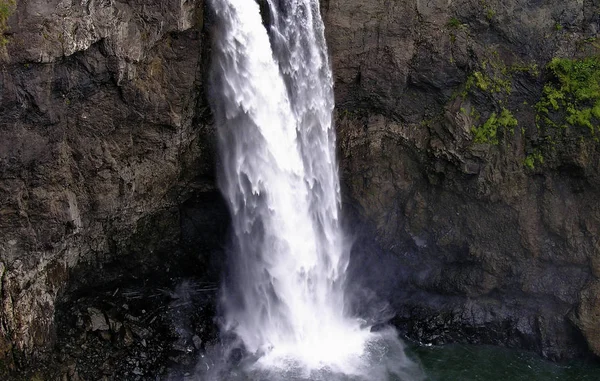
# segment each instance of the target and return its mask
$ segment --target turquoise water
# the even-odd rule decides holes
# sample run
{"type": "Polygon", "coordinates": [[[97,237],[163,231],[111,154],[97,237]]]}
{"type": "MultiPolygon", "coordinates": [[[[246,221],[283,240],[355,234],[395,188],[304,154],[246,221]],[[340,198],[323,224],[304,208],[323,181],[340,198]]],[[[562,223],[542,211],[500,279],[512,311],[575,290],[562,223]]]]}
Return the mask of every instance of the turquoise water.
{"type": "Polygon", "coordinates": [[[412,348],[411,352],[419,359],[426,373],[428,381],[589,381],[600,381],[600,363],[576,361],[565,364],[554,363],[541,359],[537,354],[488,346],[449,345],[440,347],[422,347],[412,348]]]}

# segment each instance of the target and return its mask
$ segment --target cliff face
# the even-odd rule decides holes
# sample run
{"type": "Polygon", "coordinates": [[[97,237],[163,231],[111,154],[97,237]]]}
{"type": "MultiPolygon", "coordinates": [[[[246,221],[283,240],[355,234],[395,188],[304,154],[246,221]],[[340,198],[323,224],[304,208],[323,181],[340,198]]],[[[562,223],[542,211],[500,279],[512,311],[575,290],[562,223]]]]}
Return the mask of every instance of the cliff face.
{"type": "Polygon", "coordinates": [[[203,16],[198,1],[87,1],[77,2],[53,0],[49,1],[18,1],[6,25],[0,76],[0,276],[1,281],[0,334],[0,357],[21,353],[30,354],[52,341],[54,310],[57,296],[72,282],[86,283],[86,279],[77,279],[75,268],[92,268],[94,277],[102,279],[102,264],[120,255],[138,254],[140,266],[153,261],[153,252],[178,239],[179,205],[189,192],[193,181],[213,173],[210,130],[203,122],[207,111],[201,100],[203,45],[200,32],[203,16]]]}
{"type": "Polygon", "coordinates": [[[600,119],[599,5],[592,1],[563,2],[495,1],[376,1],[330,0],[322,2],[336,83],[337,122],[343,179],[349,204],[355,207],[362,222],[357,236],[367,239],[371,231],[376,238],[368,249],[357,247],[356,262],[380,275],[364,281],[381,294],[390,297],[399,316],[397,321],[413,338],[434,343],[462,340],[531,348],[553,359],[583,354],[587,346],[600,355],[598,290],[600,286],[600,209],[597,201],[600,196],[598,127],[600,119]]]}
{"type": "MultiPolygon", "coordinates": [[[[600,355],[600,234],[598,124],[600,91],[581,84],[598,82],[600,66],[592,57],[599,54],[600,9],[594,1],[444,1],[322,0],[336,84],[338,140],[347,210],[357,217],[355,264],[360,281],[390,301],[398,316],[395,322],[413,337],[426,342],[470,341],[531,348],[552,359],[580,355],[590,349],[600,355]]],[[[159,262],[156,253],[167,252],[172,262],[180,260],[171,249],[202,216],[182,217],[181,205],[194,192],[212,192],[214,160],[210,119],[202,93],[207,46],[202,34],[203,1],[122,0],[77,2],[55,0],[18,2],[6,24],[0,76],[0,358],[22,353],[29,355],[52,342],[55,303],[69,285],[97,282],[107,275],[102,265],[123,258],[140,267],[159,262]]]]}

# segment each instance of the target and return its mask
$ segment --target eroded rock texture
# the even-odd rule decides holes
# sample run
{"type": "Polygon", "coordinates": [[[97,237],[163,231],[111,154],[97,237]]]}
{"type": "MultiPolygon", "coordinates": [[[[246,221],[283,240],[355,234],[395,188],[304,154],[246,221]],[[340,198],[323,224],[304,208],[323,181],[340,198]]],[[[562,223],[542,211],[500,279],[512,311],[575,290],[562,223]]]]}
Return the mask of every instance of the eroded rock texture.
{"type": "MultiPolygon", "coordinates": [[[[561,119],[562,109],[539,114],[545,86],[558,80],[547,66],[554,57],[581,58],[599,55],[600,10],[597,1],[453,0],[321,0],[336,82],[338,139],[347,211],[358,219],[355,262],[357,279],[390,302],[397,315],[396,322],[412,337],[428,342],[469,341],[529,348],[556,359],[600,351],[600,260],[599,153],[594,129],[577,125],[553,128],[543,118],[561,119]]],[[[183,240],[196,247],[224,232],[203,227],[222,223],[224,212],[202,213],[218,201],[214,193],[212,135],[202,86],[208,54],[201,0],[161,1],[157,0],[21,1],[8,21],[0,77],[0,358],[28,357],[53,342],[55,303],[66,288],[112,280],[104,264],[122,259],[130,267],[150,267],[178,259],[174,245],[183,240]],[[210,194],[188,210],[185,206],[192,192],[210,194]]]]}
{"type": "MultiPolygon", "coordinates": [[[[336,82],[337,121],[343,178],[349,205],[353,205],[365,224],[360,228],[367,239],[372,231],[381,254],[371,248],[361,257],[362,275],[379,292],[391,298],[399,317],[397,321],[413,338],[436,343],[457,340],[493,343],[530,348],[554,359],[585,354],[587,344],[599,355],[598,261],[600,257],[599,150],[595,129],[576,125],[547,126],[544,117],[559,120],[560,109],[541,114],[538,109],[545,84],[557,82],[547,65],[555,56],[576,59],[599,56],[600,7],[595,1],[547,2],[478,0],[428,1],[377,1],[330,0],[322,1],[336,82]],[[376,276],[365,274],[367,266],[376,276]]],[[[599,119],[591,120],[596,129],[599,119]]]]}
{"type": "Polygon", "coordinates": [[[103,263],[122,255],[137,255],[141,267],[155,260],[153,253],[175,243],[179,238],[180,204],[203,176],[210,179],[213,172],[210,130],[205,124],[206,108],[202,99],[203,49],[201,34],[203,16],[200,1],[18,1],[16,10],[8,21],[8,41],[1,61],[0,84],[0,261],[1,293],[0,322],[0,357],[10,358],[18,353],[29,355],[52,342],[54,309],[57,297],[70,282],[86,283],[86,279],[71,279],[75,267],[93,268],[92,275],[102,280],[103,263]]]}

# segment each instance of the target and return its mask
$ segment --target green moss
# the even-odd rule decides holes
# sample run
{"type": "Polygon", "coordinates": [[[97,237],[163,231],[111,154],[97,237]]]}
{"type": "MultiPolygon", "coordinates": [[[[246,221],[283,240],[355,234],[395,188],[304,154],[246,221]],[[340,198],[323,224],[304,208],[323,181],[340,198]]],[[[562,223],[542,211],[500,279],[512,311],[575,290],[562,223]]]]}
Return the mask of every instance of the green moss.
{"type": "Polygon", "coordinates": [[[8,43],[8,39],[3,35],[6,33],[8,26],[8,19],[13,13],[16,7],[16,0],[0,0],[0,47],[4,46],[8,43]]]}
{"type": "Polygon", "coordinates": [[[492,113],[486,122],[480,126],[475,126],[472,130],[474,137],[474,143],[493,144],[495,145],[499,143],[498,134],[499,129],[513,133],[514,133],[514,128],[518,125],[518,121],[508,109],[503,108],[500,114],[492,113]]]}
{"type": "Polygon", "coordinates": [[[422,127],[429,128],[433,126],[434,124],[439,123],[443,120],[444,120],[444,114],[442,111],[441,113],[430,115],[424,115],[424,117],[419,124],[422,127]]]}
{"type": "Polygon", "coordinates": [[[528,142],[527,152],[530,152],[524,160],[524,165],[531,169],[544,162],[544,154],[548,160],[553,161],[563,144],[572,144],[575,138],[582,142],[586,139],[599,142],[600,116],[600,57],[595,56],[579,59],[554,58],[546,67],[549,78],[543,87],[540,99],[535,105],[536,111],[535,122],[539,132],[539,137],[536,141],[528,142]]]}
{"type": "MultiPolygon", "coordinates": [[[[516,126],[520,124],[508,108],[511,103],[511,94],[516,80],[514,74],[526,74],[536,78],[540,77],[540,69],[536,63],[520,62],[516,64],[508,65],[503,61],[499,52],[491,49],[487,52],[486,57],[480,61],[480,67],[468,76],[463,86],[455,91],[451,99],[460,96],[464,99],[477,94],[480,99],[486,99],[491,107],[499,110],[489,115],[487,119],[481,120],[481,115],[472,106],[469,115],[474,125],[471,129],[474,143],[498,145],[502,137],[506,137],[507,133],[514,134],[516,126]]],[[[460,112],[466,115],[467,111],[461,107],[460,112]]],[[[520,131],[524,136],[524,128],[520,131]]],[[[504,139],[507,143],[509,139],[504,139]]]]}
{"type": "Polygon", "coordinates": [[[481,116],[479,112],[480,111],[477,111],[475,107],[471,107],[471,111],[469,114],[469,115],[473,120],[478,121],[480,120],[481,116]]]}
{"type": "Polygon", "coordinates": [[[584,54],[591,55],[598,54],[598,51],[600,51],[600,39],[597,37],[590,37],[583,39],[579,39],[575,41],[576,49],[579,52],[583,52],[584,54]]]}
{"type": "Polygon", "coordinates": [[[462,89],[457,95],[461,95],[464,98],[475,90],[479,90],[490,95],[497,95],[493,98],[504,98],[499,101],[500,105],[507,103],[509,97],[512,91],[514,79],[513,76],[516,73],[526,73],[534,77],[539,77],[540,73],[539,67],[536,63],[524,64],[515,64],[508,66],[500,59],[497,51],[492,51],[488,58],[482,60],[480,64],[480,70],[474,71],[467,79],[462,89]]]}
{"type": "Polygon", "coordinates": [[[536,109],[546,123],[551,125],[587,127],[593,135],[598,131],[600,120],[600,60],[597,56],[580,59],[555,58],[547,65],[555,79],[544,86],[542,98],[536,105],[536,109]]]}
{"type": "Polygon", "coordinates": [[[484,91],[492,93],[502,93],[509,95],[512,90],[512,68],[505,65],[497,51],[493,49],[487,59],[482,60],[481,65],[482,71],[473,73],[475,81],[474,81],[478,88],[484,91]]]}
{"type": "Polygon", "coordinates": [[[472,131],[474,135],[474,143],[491,144],[498,144],[497,131],[497,114],[493,112],[490,117],[482,126],[478,126],[474,127],[472,131]]]}
{"type": "Polygon", "coordinates": [[[495,15],[497,13],[494,10],[490,9],[488,9],[486,13],[486,19],[489,21],[491,21],[495,15]]]}
{"type": "Polygon", "coordinates": [[[448,21],[447,26],[451,28],[458,28],[462,26],[462,24],[458,18],[454,17],[453,17],[448,21]]]}
{"type": "Polygon", "coordinates": [[[538,66],[535,62],[530,64],[515,64],[509,67],[509,71],[512,73],[526,73],[531,75],[532,76],[537,77],[540,75],[540,71],[538,66]]]}
{"type": "Polygon", "coordinates": [[[477,71],[473,73],[474,81],[475,85],[480,89],[483,91],[487,91],[490,87],[492,80],[488,77],[484,76],[481,72],[477,71]]]}
{"type": "MultiPolygon", "coordinates": [[[[480,91],[491,93],[503,93],[510,94],[512,90],[512,81],[503,74],[501,69],[495,70],[492,66],[491,70],[493,75],[489,75],[481,71],[475,71],[472,75],[468,77],[465,86],[465,96],[475,85],[480,91]]],[[[484,62],[484,69],[488,67],[484,62]]]]}
{"type": "Polygon", "coordinates": [[[560,31],[564,28],[563,27],[560,23],[557,22],[554,27],[554,28],[556,31],[560,31]]]}
{"type": "Polygon", "coordinates": [[[535,168],[536,163],[543,164],[544,162],[544,158],[542,154],[539,150],[534,150],[534,152],[526,156],[526,157],[523,163],[525,167],[526,167],[532,170],[535,168]]]}

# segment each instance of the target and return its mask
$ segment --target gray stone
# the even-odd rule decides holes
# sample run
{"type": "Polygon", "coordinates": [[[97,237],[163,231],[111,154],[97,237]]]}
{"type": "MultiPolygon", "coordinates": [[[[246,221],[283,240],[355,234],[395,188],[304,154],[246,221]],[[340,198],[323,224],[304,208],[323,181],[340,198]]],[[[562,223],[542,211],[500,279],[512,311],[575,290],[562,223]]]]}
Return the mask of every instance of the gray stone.
{"type": "Polygon", "coordinates": [[[108,331],[110,327],[109,326],[106,320],[104,313],[98,309],[94,308],[88,308],[87,310],[89,322],[88,327],[89,331],[108,331]]]}
{"type": "Polygon", "coordinates": [[[192,337],[192,341],[194,346],[196,350],[200,350],[201,349],[202,341],[199,336],[195,335],[192,337]]]}
{"type": "Polygon", "coordinates": [[[2,286],[0,341],[12,342],[15,350],[28,355],[52,344],[55,302],[69,280],[69,272],[80,265],[95,269],[78,278],[79,283],[92,283],[102,278],[101,265],[117,257],[138,256],[148,263],[154,260],[151,253],[177,242],[179,234],[177,205],[190,195],[185,185],[203,173],[212,173],[211,130],[206,124],[206,107],[202,98],[203,41],[199,39],[203,21],[202,1],[145,1],[141,4],[122,1],[73,2],[53,0],[45,2],[18,2],[15,14],[8,19],[9,42],[0,54],[3,69],[0,75],[0,193],[0,261],[6,265],[2,286]]]}

